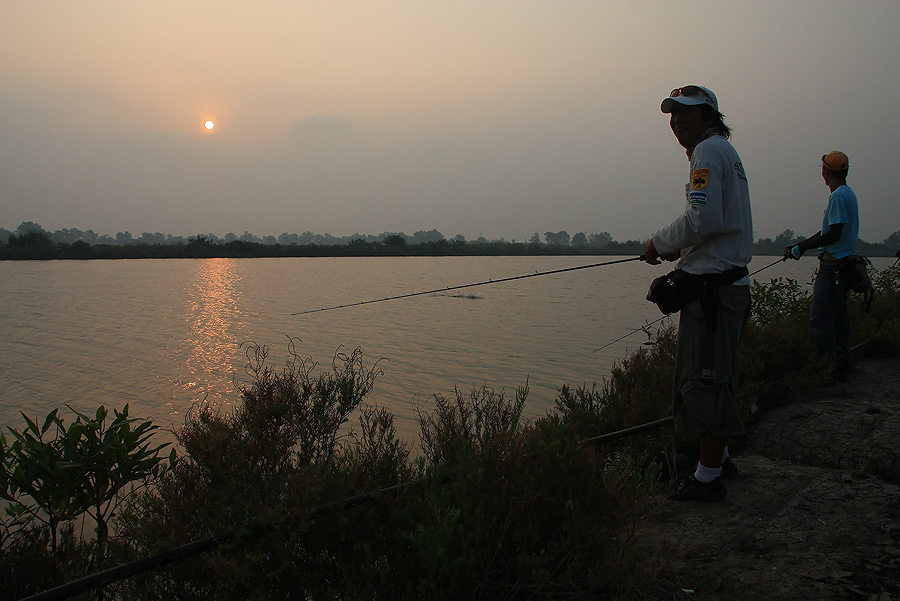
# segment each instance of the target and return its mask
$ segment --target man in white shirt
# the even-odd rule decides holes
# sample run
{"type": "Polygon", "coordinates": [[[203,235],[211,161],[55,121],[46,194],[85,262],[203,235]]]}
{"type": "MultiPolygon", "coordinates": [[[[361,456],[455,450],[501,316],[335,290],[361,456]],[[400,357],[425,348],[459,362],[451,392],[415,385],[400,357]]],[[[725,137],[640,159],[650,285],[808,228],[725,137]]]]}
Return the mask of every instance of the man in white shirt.
{"type": "Polygon", "coordinates": [[[723,473],[727,476],[737,471],[727,453],[726,438],[745,434],[736,399],[740,339],[748,318],[750,303],[749,280],[746,267],[752,257],[753,233],[748,182],[739,156],[729,141],[731,130],[723,121],[715,94],[708,88],[692,85],[676,89],[662,102],[661,111],[670,115],[670,126],[680,145],[686,149],[690,164],[689,182],[685,186],[685,210],[680,216],[654,233],[645,248],[645,262],[656,265],[662,260],[677,261],[676,269],[699,283],[703,296],[687,304],[680,312],[673,395],[673,415],[676,431],[699,434],[700,458],[696,471],[671,498],[676,500],[719,501],[726,496],[723,473]]]}

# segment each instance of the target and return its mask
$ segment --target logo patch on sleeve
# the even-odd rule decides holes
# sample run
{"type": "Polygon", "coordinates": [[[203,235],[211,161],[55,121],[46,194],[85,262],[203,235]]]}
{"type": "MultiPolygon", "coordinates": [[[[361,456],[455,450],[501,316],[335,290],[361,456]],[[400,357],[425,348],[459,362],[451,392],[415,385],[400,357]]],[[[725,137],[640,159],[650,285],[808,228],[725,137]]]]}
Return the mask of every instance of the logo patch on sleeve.
{"type": "Polygon", "coordinates": [[[696,169],[691,176],[691,188],[694,190],[701,190],[707,187],[709,183],[709,169],[696,169]]]}
{"type": "Polygon", "coordinates": [[[707,192],[691,192],[689,196],[689,201],[691,206],[705,206],[707,199],[707,192]]]}

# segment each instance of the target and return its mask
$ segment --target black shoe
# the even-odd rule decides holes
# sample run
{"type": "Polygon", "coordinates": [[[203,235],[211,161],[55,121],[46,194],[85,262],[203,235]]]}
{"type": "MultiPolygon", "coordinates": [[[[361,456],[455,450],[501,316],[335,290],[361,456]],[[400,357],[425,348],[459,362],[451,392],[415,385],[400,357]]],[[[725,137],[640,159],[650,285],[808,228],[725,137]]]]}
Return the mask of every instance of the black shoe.
{"type": "Polygon", "coordinates": [[[725,499],[727,491],[721,476],[708,483],[703,483],[699,481],[692,475],[669,499],[679,501],[719,502],[725,499]]]}
{"type": "Polygon", "coordinates": [[[733,479],[739,476],[740,472],[738,468],[732,460],[731,457],[727,457],[722,464],[722,477],[727,480],[733,479]]]}

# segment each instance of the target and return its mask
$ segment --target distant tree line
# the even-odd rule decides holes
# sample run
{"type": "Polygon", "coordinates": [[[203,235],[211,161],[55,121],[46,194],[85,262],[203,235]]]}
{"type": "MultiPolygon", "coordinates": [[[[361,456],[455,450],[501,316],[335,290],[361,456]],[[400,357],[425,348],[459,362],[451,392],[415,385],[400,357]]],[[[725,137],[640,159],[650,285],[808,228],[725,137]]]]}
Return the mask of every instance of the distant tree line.
{"type": "MultiPolygon", "coordinates": [[[[91,230],[65,229],[48,232],[35,222],[24,222],[13,232],[0,227],[0,260],[167,258],[237,258],[270,257],[366,256],[578,255],[639,255],[644,251],[645,240],[615,241],[608,232],[587,234],[579,232],[570,237],[567,231],[535,233],[526,241],[489,240],[482,236],[470,241],[460,235],[447,239],[438,230],[418,231],[409,236],[401,232],[387,232],[377,235],[356,234],[343,237],[309,233],[258,237],[246,231],[240,236],[230,233],[221,238],[213,234],[200,234],[186,238],[169,234],[143,232],[137,239],[129,232],[118,232],[115,237],[97,234],[91,230]]],[[[784,248],[802,239],[791,230],[786,230],[773,239],[761,237],[754,245],[754,254],[779,256],[784,248]]],[[[892,256],[900,247],[900,230],[880,243],[858,242],[857,253],[869,256],[892,256]]]]}
{"type": "MultiPolygon", "coordinates": [[[[760,238],[754,244],[754,254],[765,255],[781,255],[784,248],[795,244],[810,236],[797,236],[793,230],[787,229],[774,238],[760,238]]],[[[858,239],[856,246],[857,254],[873,257],[893,256],[900,248],[900,231],[896,231],[880,243],[873,243],[858,239]]]]}

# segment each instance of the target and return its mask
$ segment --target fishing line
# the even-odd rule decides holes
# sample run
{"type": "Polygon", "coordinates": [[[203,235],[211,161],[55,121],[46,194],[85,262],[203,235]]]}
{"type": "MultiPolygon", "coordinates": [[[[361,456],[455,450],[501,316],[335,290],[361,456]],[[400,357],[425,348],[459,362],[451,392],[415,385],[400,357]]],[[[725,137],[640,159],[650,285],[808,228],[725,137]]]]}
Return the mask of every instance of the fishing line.
{"type": "MultiPolygon", "coordinates": [[[[647,328],[661,321],[670,315],[663,315],[663,316],[651,322],[647,323],[642,327],[635,329],[616,339],[592,351],[594,353],[604,349],[640,331],[646,331],[647,328]]],[[[787,260],[783,257],[747,275],[747,277],[752,277],[760,272],[773,266],[778,263],[787,260]]]]}
{"type": "Polygon", "coordinates": [[[295,316],[364,305],[442,292],[489,284],[494,284],[528,278],[567,272],[640,260],[644,261],[644,255],[636,257],[554,270],[497,279],[489,279],[484,281],[412,293],[377,299],[362,301],[344,305],[339,305],[293,313],[290,315],[295,316]]]}
{"type": "Polygon", "coordinates": [[[663,315],[663,316],[651,322],[646,323],[645,325],[640,328],[635,329],[604,345],[591,352],[595,353],[608,347],[638,332],[643,331],[647,328],[661,321],[670,315],[663,315]]]}

